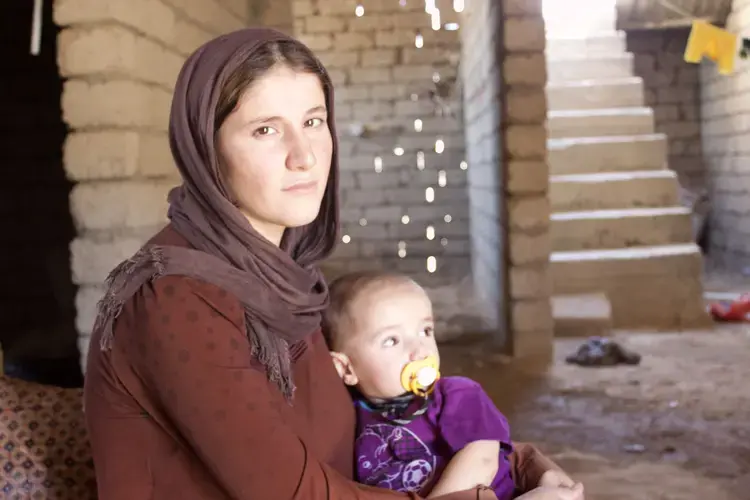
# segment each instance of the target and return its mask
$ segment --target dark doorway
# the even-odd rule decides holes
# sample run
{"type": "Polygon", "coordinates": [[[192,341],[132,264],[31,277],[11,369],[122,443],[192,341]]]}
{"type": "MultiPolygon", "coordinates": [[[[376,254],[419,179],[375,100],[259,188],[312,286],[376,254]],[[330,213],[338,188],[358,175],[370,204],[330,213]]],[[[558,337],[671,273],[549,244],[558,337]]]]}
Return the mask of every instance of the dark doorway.
{"type": "Polygon", "coordinates": [[[6,374],[33,381],[63,386],[76,386],[82,384],[75,326],[75,287],[71,281],[69,244],[76,234],[70,212],[69,195],[72,185],[65,175],[62,159],[62,148],[67,129],[62,119],[61,104],[62,83],[56,63],[58,29],[52,21],[52,0],[43,1],[40,53],[34,56],[30,53],[34,0],[9,0],[0,2],[0,37],[4,63],[0,84],[0,164],[2,168],[0,187],[1,254],[0,267],[0,340],[4,353],[6,374]]]}

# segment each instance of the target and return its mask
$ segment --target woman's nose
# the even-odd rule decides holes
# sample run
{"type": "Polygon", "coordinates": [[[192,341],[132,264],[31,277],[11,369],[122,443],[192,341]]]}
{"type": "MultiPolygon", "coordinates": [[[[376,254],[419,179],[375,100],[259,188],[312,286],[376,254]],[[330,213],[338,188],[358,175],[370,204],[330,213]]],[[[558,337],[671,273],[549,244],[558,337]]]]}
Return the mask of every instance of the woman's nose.
{"type": "Polygon", "coordinates": [[[291,170],[308,170],[312,168],[316,165],[316,158],[311,148],[309,143],[304,136],[300,137],[296,136],[291,139],[289,147],[290,149],[287,158],[287,168],[291,170]]]}

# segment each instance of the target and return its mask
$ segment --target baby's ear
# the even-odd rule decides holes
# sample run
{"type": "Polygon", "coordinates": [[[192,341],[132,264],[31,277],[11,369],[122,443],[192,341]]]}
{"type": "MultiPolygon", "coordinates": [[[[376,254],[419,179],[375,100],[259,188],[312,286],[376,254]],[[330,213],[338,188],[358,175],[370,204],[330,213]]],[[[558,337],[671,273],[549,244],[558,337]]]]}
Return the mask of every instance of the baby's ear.
{"type": "Polygon", "coordinates": [[[358,383],[358,379],[353,369],[350,359],[344,353],[331,351],[330,353],[335,367],[339,375],[345,384],[352,387],[358,383]]]}

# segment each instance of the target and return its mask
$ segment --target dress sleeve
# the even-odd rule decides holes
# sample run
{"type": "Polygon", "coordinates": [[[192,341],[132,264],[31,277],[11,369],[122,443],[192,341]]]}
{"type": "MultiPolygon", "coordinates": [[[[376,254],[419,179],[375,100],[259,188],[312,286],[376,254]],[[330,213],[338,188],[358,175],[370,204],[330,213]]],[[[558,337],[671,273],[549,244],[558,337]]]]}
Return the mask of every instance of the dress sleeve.
{"type": "Polygon", "coordinates": [[[441,386],[440,391],[443,400],[438,422],[442,436],[453,451],[457,452],[473,441],[482,440],[499,441],[501,445],[508,453],[512,450],[511,446],[509,426],[506,418],[497,408],[490,398],[478,383],[463,377],[448,377],[440,382],[441,386]]]}
{"type": "Polygon", "coordinates": [[[555,463],[544,455],[534,446],[527,443],[513,442],[514,450],[509,457],[511,465],[511,472],[515,483],[521,492],[527,492],[537,487],[543,474],[549,470],[560,469],[555,463]]]}
{"type": "MultiPolygon", "coordinates": [[[[134,368],[150,390],[155,403],[162,407],[181,435],[231,499],[242,500],[263,499],[292,500],[379,500],[418,499],[410,495],[365,487],[345,478],[310,454],[305,442],[284,424],[273,404],[274,396],[263,371],[253,364],[249,345],[243,331],[213,306],[211,301],[196,285],[174,287],[170,278],[162,278],[153,284],[152,303],[138,309],[138,326],[123,346],[134,368]]],[[[476,490],[444,500],[495,499],[494,495],[484,498],[485,492],[476,490]]]]}
{"type": "Polygon", "coordinates": [[[450,377],[443,380],[447,383],[442,395],[444,400],[439,422],[441,433],[451,447],[456,452],[471,442],[479,440],[495,440],[500,442],[502,448],[507,451],[514,483],[521,492],[527,492],[537,487],[544,471],[559,468],[532,445],[525,443],[511,443],[508,421],[491,399],[477,382],[461,377],[450,377]]]}

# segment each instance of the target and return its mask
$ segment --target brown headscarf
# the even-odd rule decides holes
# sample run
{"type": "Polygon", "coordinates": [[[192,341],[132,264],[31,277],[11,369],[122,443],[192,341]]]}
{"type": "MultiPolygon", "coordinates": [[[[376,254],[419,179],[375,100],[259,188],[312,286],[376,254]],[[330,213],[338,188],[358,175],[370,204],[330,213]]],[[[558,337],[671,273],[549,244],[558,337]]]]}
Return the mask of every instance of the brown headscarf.
{"type": "Polygon", "coordinates": [[[215,143],[215,113],[220,92],[228,77],[244,62],[253,58],[254,52],[265,43],[283,41],[299,44],[299,49],[312,54],[304,45],[275,30],[255,28],[230,33],[208,42],[187,59],[177,80],[172,104],[169,128],[170,147],[184,182],[169,194],[169,217],[175,230],[187,239],[194,249],[147,245],[112,271],[107,280],[107,291],[100,303],[94,332],[100,332],[102,349],[111,348],[114,323],[124,304],[144,284],[166,275],[180,275],[194,278],[216,285],[237,297],[244,306],[248,334],[255,356],[265,368],[269,379],[277,384],[286,397],[291,399],[294,388],[291,370],[290,346],[316,331],[320,326],[321,312],[328,304],[328,288],[316,264],[331,253],[337,241],[338,229],[338,174],[337,145],[333,115],[333,88],[328,74],[319,62],[328,109],[329,127],[334,139],[333,157],[327,186],[317,218],[307,226],[286,230],[279,248],[258,234],[231,201],[220,173],[215,143]]]}

